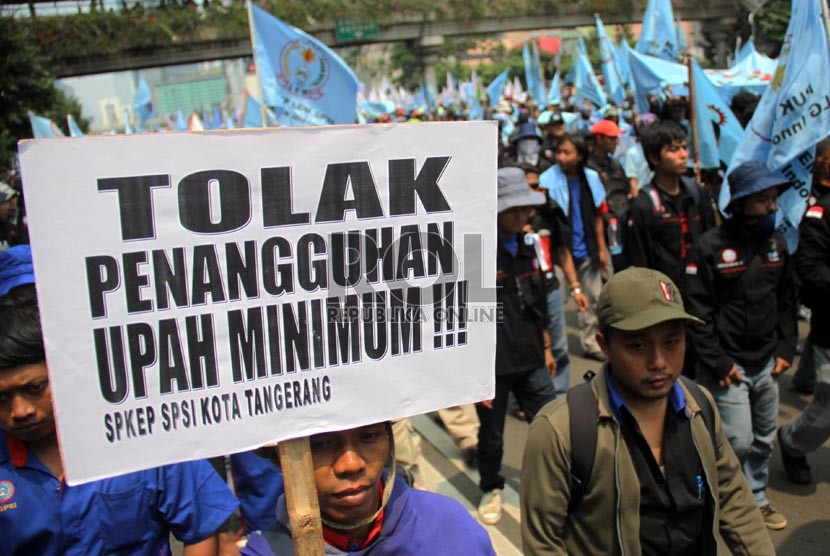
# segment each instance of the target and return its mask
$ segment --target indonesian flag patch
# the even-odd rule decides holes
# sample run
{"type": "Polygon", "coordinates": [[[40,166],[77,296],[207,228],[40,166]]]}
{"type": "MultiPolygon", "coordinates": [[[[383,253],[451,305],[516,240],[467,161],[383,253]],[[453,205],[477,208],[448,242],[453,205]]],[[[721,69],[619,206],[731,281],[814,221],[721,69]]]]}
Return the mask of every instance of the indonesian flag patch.
{"type": "Polygon", "coordinates": [[[685,270],[686,274],[691,275],[697,275],[698,273],[698,268],[696,264],[688,264],[685,270]]]}
{"type": "Polygon", "coordinates": [[[807,210],[805,216],[809,218],[816,218],[821,219],[824,215],[824,208],[820,206],[813,206],[807,210]]]}

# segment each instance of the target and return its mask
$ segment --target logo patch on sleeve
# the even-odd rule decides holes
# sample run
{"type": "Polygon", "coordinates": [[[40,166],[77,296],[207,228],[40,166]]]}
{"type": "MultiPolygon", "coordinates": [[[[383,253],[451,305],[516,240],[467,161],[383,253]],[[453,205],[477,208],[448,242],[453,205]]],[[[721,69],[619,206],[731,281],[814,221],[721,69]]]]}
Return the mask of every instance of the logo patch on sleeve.
{"type": "Polygon", "coordinates": [[[689,275],[697,275],[698,273],[698,268],[696,264],[687,264],[685,272],[689,275]]]}

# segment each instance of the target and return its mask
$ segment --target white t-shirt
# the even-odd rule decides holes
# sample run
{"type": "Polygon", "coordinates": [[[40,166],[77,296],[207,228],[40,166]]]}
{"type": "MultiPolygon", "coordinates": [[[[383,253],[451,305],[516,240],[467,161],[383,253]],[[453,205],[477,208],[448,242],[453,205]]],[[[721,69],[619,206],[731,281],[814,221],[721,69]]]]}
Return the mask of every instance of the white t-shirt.
{"type": "Polygon", "coordinates": [[[652,181],[654,175],[650,168],[648,167],[641,144],[638,142],[627,150],[623,166],[627,178],[637,178],[637,187],[640,189],[652,181]]]}

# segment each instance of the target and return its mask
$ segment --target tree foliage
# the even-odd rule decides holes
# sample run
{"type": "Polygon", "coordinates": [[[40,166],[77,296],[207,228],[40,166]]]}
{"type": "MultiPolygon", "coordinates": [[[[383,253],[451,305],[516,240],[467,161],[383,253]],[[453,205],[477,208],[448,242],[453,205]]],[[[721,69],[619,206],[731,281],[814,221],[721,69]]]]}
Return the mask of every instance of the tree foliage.
{"type": "Polygon", "coordinates": [[[66,115],[71,113],[82,129],[86,131],[89,121],[81,117],[81,105],[55,86],[55,79],[49,68],[49,59],[34,44],[26,27],[18,25],[18,21],[7,17],[0,17],[0,73],[3,77],[0,81],[0,166],[13,165],[17,140],[33,137],[27,111],[50,118],[66,131],[66,115]]]}

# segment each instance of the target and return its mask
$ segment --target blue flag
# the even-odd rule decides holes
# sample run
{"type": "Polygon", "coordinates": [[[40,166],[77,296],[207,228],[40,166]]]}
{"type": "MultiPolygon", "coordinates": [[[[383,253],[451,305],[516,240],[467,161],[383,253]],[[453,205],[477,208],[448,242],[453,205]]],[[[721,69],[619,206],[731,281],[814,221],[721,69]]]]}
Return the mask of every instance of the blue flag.
{"type": "Polygon", "coordinates": [[[76,122],[71,114],[67,114],[66,118],[69,131],[71,137],[80,137],[85,135],[80,128],[76,122]]]}
{"type": "Polygon", "coordinates": [[[227,111],[223,111],[224,120],[225,124],[225,128],[229,130],[232,130],[236,128],[234,121],[231,115],[227,111]]]}
{"type": "Polygon", "coordinates": [[[525,43],[523,49],[523,55],[526,81],[529,94],[536,103],[541,106],[547,106],[547,101],[546,96],[538,64],[538,59],[534,54],[528,43],[525,43]]]}
{"type": "Polygon", "coordinates": [[[616,58],[616,50],[613,44],[608,37],[605,31],[604,26],[599,16],[596,16],[597,35],[599,44],[601,64],[606,88],[609,97],[613,100],[616,105],[620,106],[623,102],[625,98],[625,92],[618,65],[616,58]]]}
{"type": "Polygon", "coordinates": [[[224,125],[224,120],[219,107],[215,105],[213,112],[212,129],[221,129],[224,125]]]}
{"type": "Polygon", "coordinates": [[[181,108],[178,108],[176,116],[176,122],[175,127],[176,131],[187,131],[188,127],[187,122],[182,113],[181,108]]]}
{"type": "Polygon", "coordinates": [[[607,104],[607,99],[594,73],[587,54],[580,52],[576,61],[575,82],[577,89],[577,104],[580,109],[585,99],[589,100],[599,108],[607,104]]]}
{"type": "Polygon", "coordinates": [[[719,168],[721,162],[729,164],[741,138],[743,128],[732,111],[728,106],[697,62],[692,60],[692,67],[691,86],[693,94],[695,118],[696,122],[698,143],[695,147],[701,168],[719,168]],[[717,125],[719,129],[719,139],[717,139],[712,125],[717,125]]]}
{"type": "Polygon", "coordinates": [[[561,84],[560,75],[558,71],[554,75],[548,93],[547,104],[550,106],[557,105],[561,105],[561,84]]]}
{"type": "Polygon", "coordinates": [[[249,10],[250,25],[252,30],[252,41],[257,73],[261,84],[264,104],[274,107],[279,124],[285,126],[298,126],[354,123],[356,119],[356,100],[358,89],[358,80],[350,68],[337,54],[315,38],[296,28],[281,21],[251,3],[249,10]]]}
{"type": "Polygon", "coordinates": [[[215,129],[213,122],[209,113],[203,108],[201,111],[201,120],[204,130],[211,130],[215,129]]]}
{"type": "Polygon", "coordinates": [[[137,127],[139,131],[143,130],[143,126],[147,120],[156,116],[156,110],[149,87],[143,78],[140,77],[133,107],[133,111],[138,120],[137,127]]]}
{"type": "Polygon", "coordinates": [[[33,133],[34,139],[53,137],[59,137],[64,136],[64,134],[57,125],[48,118],[37,116],[31,112],[28,113],[33,133]]]}
{"type": "Polygon", "coordinates": [[[648,95],[663,95],[666,87],[685,85],[688,81],[688,70],[685,65],[651,56],[641,54],[634,50],[627,48],[628,59],[631,71],[632,82],[636,93],[635,97],[640,113],[648,112],[648,95]]]}
{"type": "Polygon", "coordinates": [[[756,52],[752,38],[747,40],[736,54],[735,60],[735,64],[739,63],[756,52]]]}
{"type": "Polygon", "coordinates": [[[242,119],[242,127],[247,128],[262,127],[263,125],[261,103],[254,96],[249,93],[246,93],[246,102],[242,119]]]}
{"type": "Polygon", "coordinates": [[[628,49],[631,49],[624,36],[621,39],[620,45],[615,46],[617,57],[618,68],[620,72],[620,76],[624,86],[629,88],[633,87],[628,57],[628,49]]]}
{"type": "Polygon", "coordinates": [[[501,98],[504,87],[508,77],[508,70],[505,70],[497,76],[487,87],[489,102],[489,106],[493,107],[497,106],[501,98]]]}
{"type": "Polygon", "coordinates": [[[682,56],[687,52],[688,48],[688,44],[685,37],[685,33],[680,19],[678,19],[675,27],[676,33],[676,41],[678,54],[682,56]]]}
{"type": "Polygon", "coordinates": [[[643,20],[641,34],[635,48],[637,52],[676,62],[678,58],[677,37],[674,22],[671,0],[649,0],[643,20]]]}
{"type": "MultiPolygon", "coordinates": [[[[745,130],[730,165],[730,170],[746,160],[760,160],[765,162],[768,168],[788,178],[793,186],[779,198],[776,222],[778,229],[784,233],[791,251],[797,248],[797,229],[805,209],[811,186],[811,170],[815,155],[815,144],[830,134],[830,78],[830,42],[828,35],[827,0],[794,0],[789,24],[773,81],[762,97],[752,119],[745,130]]],[[[722,209],[729,203],[728,172],[718,201],[722,209]]]]}

